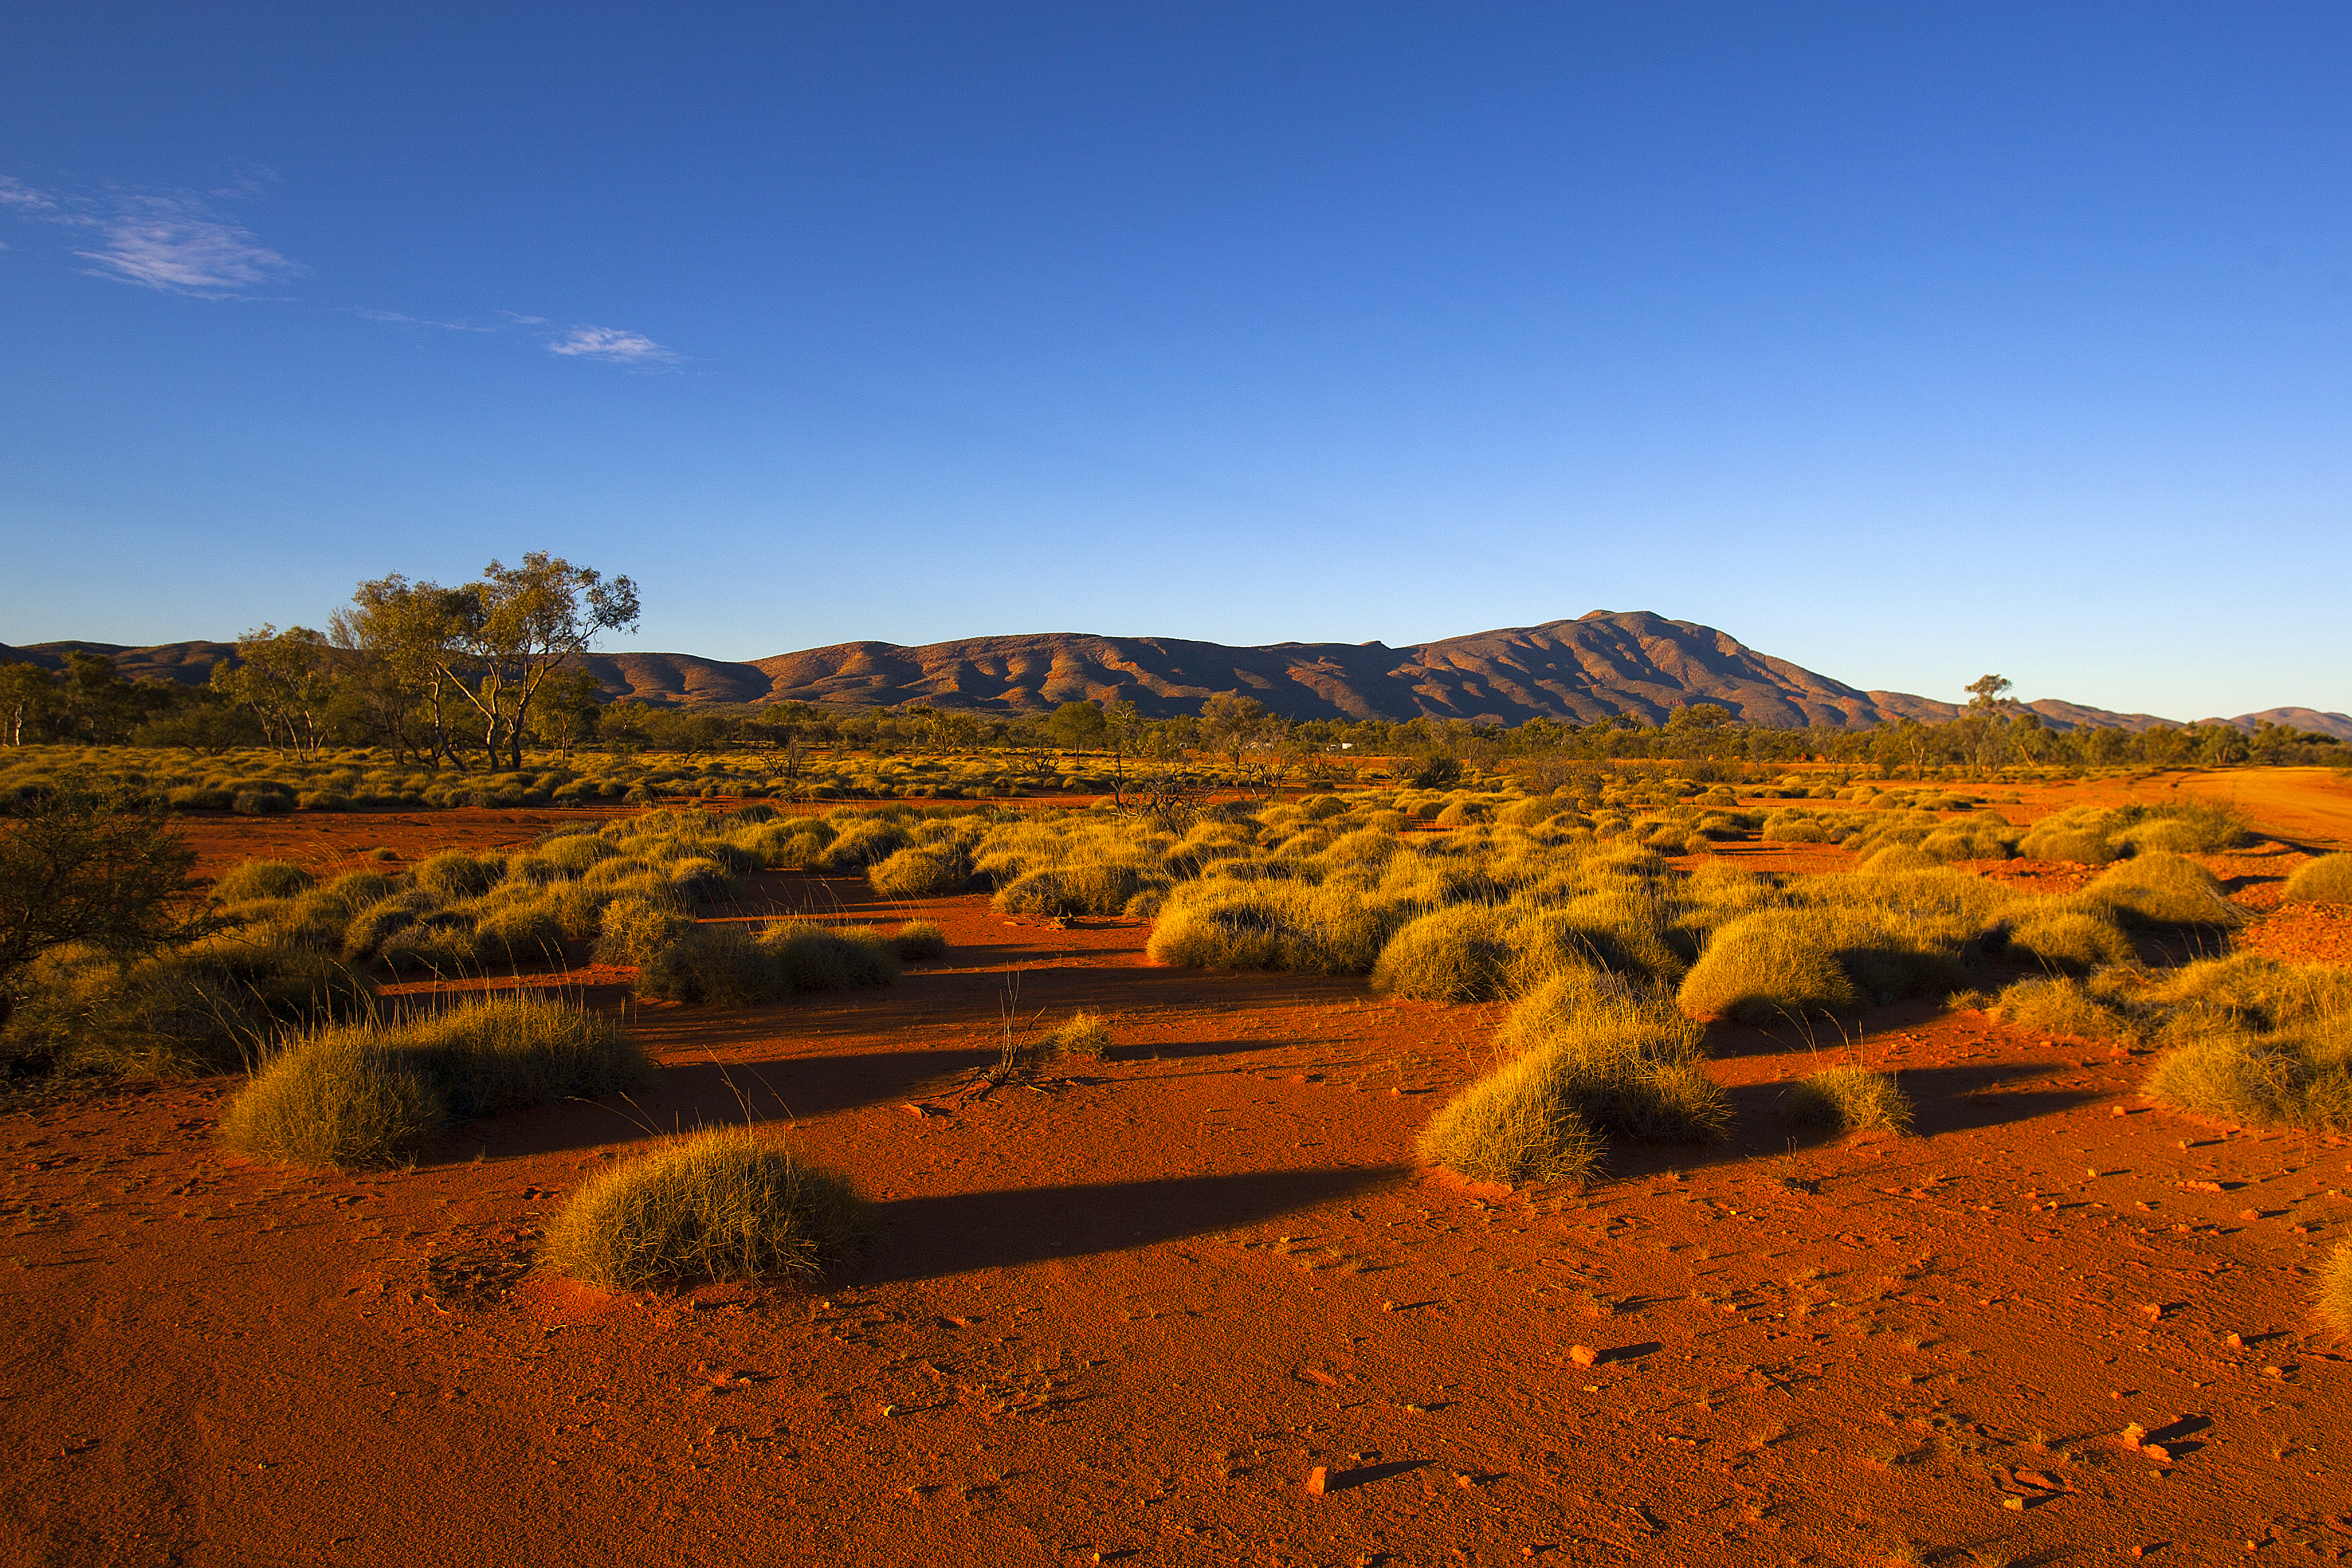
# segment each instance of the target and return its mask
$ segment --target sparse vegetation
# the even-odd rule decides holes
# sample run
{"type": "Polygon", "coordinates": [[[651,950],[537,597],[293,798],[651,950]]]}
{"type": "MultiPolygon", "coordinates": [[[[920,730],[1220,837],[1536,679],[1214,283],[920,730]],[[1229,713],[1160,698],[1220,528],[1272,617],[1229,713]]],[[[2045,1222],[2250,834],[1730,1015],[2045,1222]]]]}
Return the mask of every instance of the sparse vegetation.
{"type": "Polygon", "coordinates": [[[2287,879],[2283,893],[2284,901],[2352,905],[2352,853],[2336,853],[2318,857],[2298,867],[2287,879]]]}
{"type": "Polygon", "coordinates": [[[544,1253],[554,1268],[610,1289],[685,1286],[706,1280],[782,1279],[812,1275],[846,1255],[870,1229],[870,1208],[845,1180],[804,1161],[772,1135],[747,1128],[716,1128],[665,1141],[651,1152],[591,1180],[566,1204],[548,1227],[544,1253]]]}
{"type": "Polygon", "coordinates": [[[1842,1065],[1811,1074],[1790,1086],[1782,1102],[1782,1114],[1791,1126],[1831,1129],[1843,1133],[1878,1129],[1900,1133],[1910,1130],[1914,1107],[1892,1076],[1853,1065],[1842,1065]]]}
{"type": "Polygon", "coordinates": [[[451,1123],[572,1098],[593,1098],[643,1089],[652,1079],[652,1062],[608,1018],[538,998],[511,997],[465,1005],[409,1020],[331,1026],[284,1045],[233,1102],[221,1128],[224,1140],[240,1153],[296,1163],[349,1168],[391,1165],[413,1157],[451,1123]]]}

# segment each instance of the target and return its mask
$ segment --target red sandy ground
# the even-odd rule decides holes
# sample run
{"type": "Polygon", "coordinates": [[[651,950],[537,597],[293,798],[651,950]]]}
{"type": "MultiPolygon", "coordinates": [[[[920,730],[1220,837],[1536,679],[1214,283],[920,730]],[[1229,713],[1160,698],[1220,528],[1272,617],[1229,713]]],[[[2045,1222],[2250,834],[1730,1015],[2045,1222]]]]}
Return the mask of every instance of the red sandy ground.
{"type": "MultiPolygon", "coordinates": [[[[2135,1091],[2146,1059],[1921,1005],[1877,1012],[1850,1054],[1897,1070],[1919,1106],[1918,1136],[1791,1143],[1776,1127],[1777,1088],[1843,1045],[1720,1027],[1712,1042],[1741,1131],[1718,1151],[1617,1147],[1594,1187],[1471,1191],[1412,1167],[1412,1132],[1484,1061],[1496,1009],[1382,1002],[1358,981],[1169,972],[1142,963],[1142,924],[1011,925],[973,897],[876,908],[859,882],[776,873],[759,890],[782,906],[942,921],[952,954],[887,991],[749,1010],[643,1005],[631,1019],[667,1069],[642,1103],[559,1107],[471,1125],[412,1171],[347,1176],[247,1164],[214,1142],[231,1081],[134,1086],[5,1115],[5,1563],[1728,1563],[2021,1562],[2338,1558],[2352,1551],[2352,1507],[2342,1480],[2352,1352],[2310,1320],[2310,1272],[2352,1225],[2352,1151],[2343,1140],[2216,1129],[2149,1109],[2135,1091]],[[531,1270],[536,1231],[572,1186],[664,1130],[748,1112],[862,1183],[880,1209],[876,1244],[821,1286],[614,1297],[531,1270]],[[1118,1046],[1071,1081],[959,1104],[954,1076],[983,1060],[1013,978],[1024,1012],[1107,1011],[1118,1046]],[[2116,1440],[2133,1422],[2169,1450],[2159,1461],[2116,1440]]],[[[368,847],[519,842],[562,814],[461,812],[233,823],[203,847],[218,859],[304,846],[332,865],[368,847]]],[[[2284,850],[2224,870],[2249,908],[2273,901],[2284,850]]]]}

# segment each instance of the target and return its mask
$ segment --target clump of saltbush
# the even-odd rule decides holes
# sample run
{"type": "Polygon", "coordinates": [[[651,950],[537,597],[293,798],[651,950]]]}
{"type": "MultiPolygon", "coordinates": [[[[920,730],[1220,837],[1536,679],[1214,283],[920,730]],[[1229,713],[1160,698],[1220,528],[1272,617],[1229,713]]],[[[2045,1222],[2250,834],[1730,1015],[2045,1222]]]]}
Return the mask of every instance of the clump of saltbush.
{"type": "Polygon", "coordinates": [[[608,1018],[538,998],[520,996],[472,1003],[405,1021],[367,1021],[321,1029],[283,1047],[234,1100],[221,1130],[228,1146],[249,1155],[302,1164],[352,1168],[394,1164],[413,1156],[452,1122],[573,1098],[590,1098],[640,1089],[652,1079],[651,1059],[608,1018]]]}
{"type": "Polygon", "coordinates": [[[1781,1105],[1782,1116],[1792,1127],[1824,1128],[1844,1132],[1880,1129],[1899,1133],[1907,1131],[1913,1120],[1913,1106],[1891,1075],[1848,1064],[1811,1074],[1790,1086],[1781,1105]]]}
{"type": "Polygon", "coordinates": [[[545,1255],[556,1269],[610,1289],[686,1286],[710,1280],[760,1279],[814,1275],[848,1254],[871,1229],[871,1208],[845,1179],[807,1163],[778,1141],[748,1128],[719,1128],[667,1140],[647,1154],[588,1181],[557,1215],[546,1232],[545,1255]]]}

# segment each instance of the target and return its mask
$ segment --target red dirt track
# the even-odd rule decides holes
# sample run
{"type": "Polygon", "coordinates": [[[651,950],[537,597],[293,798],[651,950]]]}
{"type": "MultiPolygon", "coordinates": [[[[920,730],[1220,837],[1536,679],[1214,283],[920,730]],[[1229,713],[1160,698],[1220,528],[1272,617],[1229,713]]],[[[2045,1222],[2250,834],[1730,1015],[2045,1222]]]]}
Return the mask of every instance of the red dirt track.
{"type": "MultiPolygon", "coordinates": [[[[1412,1166],[1413,1131],[1485,1060],[1496,1009],[1383,1002],[1360,981],[1172,972],[1143,963],[1141,922],[1008,923],[976,896],[880,907],[858,880],[773,873],[754,897],[826,916],[939,919],[951,954],[887,990],[747,1010],[643,1005],[629,1018],[667,1069],[637,1105],[570,1105],[471,1124],[412,1171],[347,1176],[250,1164],[219,1151],[214,1131],[233,1081],[134,1086],[0,1115],[0,1289],[7,1304],[0,1563],[55,1564],[1812,1563],[2103,1562],[2334,1561],[2352,1550],[2352,1347],[2314,1326],[2309,1273],[2352,1226],[2352,1148],[2340,1139],[2220,1130],[2149,1109],[2135,1092],[2146,1058],[1918,1005],[1874,1013],[1852,1056],[1895,1070],[1919,1107],[1917,1135],[1790,1143],[1773,1114],[1778,1088],[1843,1045],[1718,1027],[1713,1069],[1735,1094],[1740,1131],[1720,1150],[1616,1146],[1594,1187],[1470,1190],[1412,1166]],[[614,1297],[531,1270],[536,1229],[581,1180],[673,1127],[768,1120],[877,1199],[882,1226],[870,1250],[820,1285],[614,1297]],[[1013,978],[1023,1013],[1107,1012],[1117,1047],[1071,1082],[959,1104],[954,1077],[983,1060],[1013,978]],[[2136,1422],[2162,1459],[2117,1441],[2136,1422]]],[[[222,824],[197,835],[209,866],[290,845],[338,865],[367,848],[522,842],[567,814],[459,812],[222,824]]],[[[2296,854],[2250,856],[2234,895],[2260,911],[2296,854]]]]}

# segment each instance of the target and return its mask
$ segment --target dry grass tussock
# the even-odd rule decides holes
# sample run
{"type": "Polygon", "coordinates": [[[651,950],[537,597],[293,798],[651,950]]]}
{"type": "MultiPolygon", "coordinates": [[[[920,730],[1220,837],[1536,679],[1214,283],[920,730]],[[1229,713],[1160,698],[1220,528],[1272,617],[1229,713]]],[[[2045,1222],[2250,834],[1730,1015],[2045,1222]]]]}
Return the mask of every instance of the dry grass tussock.
{"type": "Polygon", "coordinates": [[[637,990],[643,995],[682,1002],[740,1005],[772,1003],[798,994],[886,984],[897,979],[903,966],[896,938],[872,926],[829,928],[806,921],[782,921],[765,926],[755,934],[746,924],[699,924],[659,949],[638,968],[637,990]]]}
{"type": "Polygon", "coordinates": [[[811,1275],[849,1253],[871,1229],[870,1207],[845,1180],[803,1161],[777,1140],[748,1128],[720,1128],[666,1140],[647,1154],[588,1181],[560,1212],[547,1229],[545,1255],[554,1268],[609,1289],[688,1285],[710,1280],[772,1279],[811,1275]]]}
{"type": "Polygon", "coordinates": [[[1715,1142],[1728,1135],[1729,1099],[1703,1069],[1703,1031],[1654,996],[1636,992],[1620,978],[1592,970],[1558,974],[1516,1008],[1497,1040],[1516,1052],[1503,1065],[1470,1084],[1433,1117],[1417,1141],[1421,1158],[1475,1179],[1498,1182],[1584,1180],[1599,1171],[1607,1134],[1664,1142],[1715,1142]]]}
{"type": "Polygon", "coordinates": [[[332,954],[266,930],[229,931],[178,951],[127,961],[97,948],[76,944],[51,950],[15,976],[15,1008],[0,1029],[0,1058],[28,1064],[155,1075],[196,1075],[239,1070],[267,1057],[281,1039],[323,1025],[365,1016],[374,1005],[375,983],[332,954]]]}
{"type": "Polygon", "coordinates": [[[2352,853],[2337,853],[2319,857],[2298,867],[2286,881],[2283,895],[2285,901],[2352,905],[2352,853]]]}
{"type": "Polygon", "coordinates": [[[412,1157],[452,1122],[572,1098],[591,1098],[640,1089],[652,1080],[651,1060],[607,1018],[535,997],[511,997],[474,1003],[401,1023],[375,1021],[326,1027],[284,1046],[237,1096],[223,1123],[223,1139],[240,1153],[303,1164],[353,1168],[389,1165],[412,1157]]]}
{"type": "Polygon", "coordinates": [[[1910,1130],[1914,1107],[1891,1075],[1845,1064],[1807,1076],[1790,1087],[1782,1102],[1782,1116],[1793,1127],[1829,1128],[1843,1132],[1881,1130],[1902,1133],[1910,1130]]]}
{"type": "Polygon", "coordinates": [[[2352,1335],[2352,1241],[2338,1242],[2319,1272],[2316,1287],[2315,1306],[2319,1318],[2339,1334],[2352,1335]]]}
{"type": "Polygon", "coordinates": [[[893,939],[898,956],[907,963],[930,963],[945,957],[949,945],[943,930],[934,922],[923,921],[908,921],[901,926],[893,939]]]}
{"type": "Polygon", "coordinates": [[[2352,973],[2330,966],[2286,964],[2253,952],[2189,963],[2171,972],[2116,968],[2094,976],[2080,988],[2126,1025],[2117,1031],[2158,1045],[2161,1052],[2147,1081],[2150,1097],[2174,1109],[2231,1123],[2352,1132],[2352,973]]]}

